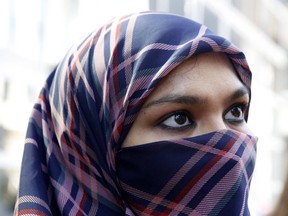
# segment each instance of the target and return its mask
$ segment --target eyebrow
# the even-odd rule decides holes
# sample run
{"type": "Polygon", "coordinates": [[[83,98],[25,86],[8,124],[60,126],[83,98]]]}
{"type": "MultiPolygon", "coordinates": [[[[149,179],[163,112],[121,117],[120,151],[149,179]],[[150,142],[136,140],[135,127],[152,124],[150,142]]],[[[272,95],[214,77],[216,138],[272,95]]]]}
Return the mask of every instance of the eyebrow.
{"type": "MultiPolygon", "coordinates": [[[[150,102],[143,106],[144,109],[155,105],[159,105],[169,103],[174,103],[190,105],[203,105],[207,104],[207,100],[204,99],[197,96],[184,96],[176,94],[172,94],[174,95],[169,95],[163,96],[163,97],[150,102]]],[[[238,89],[231,94],[228,98],[228,99],[232,101],[237,99],[247,94],[249,95],[249,101],[250,99],[250,93],[249,89],[245,86],[244,85],[238,89]]]]}
{"type": "Polygon", "coordinates": [[[245,86],[244,85],[238,89],[234,92],[232,94],[230,97],[230,100],[234,100],[239,98],[247,94],[249,95],[249,101],[250,99],[250,89],[249,89],[245,86]]]}

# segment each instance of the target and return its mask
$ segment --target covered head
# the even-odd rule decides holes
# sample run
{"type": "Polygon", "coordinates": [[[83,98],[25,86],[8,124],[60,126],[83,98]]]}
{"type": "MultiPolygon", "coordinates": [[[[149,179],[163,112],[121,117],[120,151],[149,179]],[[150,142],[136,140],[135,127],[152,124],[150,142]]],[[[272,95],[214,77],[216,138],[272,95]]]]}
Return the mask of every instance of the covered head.
{"type": "MultiPolygon", "coordinates": [[[[151,203],[140,196],[138,200],[131,201],[131,196],[127,195],[127,188],[123,188],[122,180],[118,174],[116,157],[139,111],[149,96],[161,81],[176,67],[190,57],[211,52],[222,53],[228,58],[241,82],[250,90],[251,74],[244,55],[239,49],[224,38],[216,35],[205,26],[184,17],[171,14],[152,12],[144,12],[115,18],[92,33],[79,43],[72,47],[66,56],[49,76],[34,107],[28,127],[22,166],[19,193],[15,211],[16,215],[32,214],[51,215],[132,215],[141,213],[148,215],[152,213],[159,214],[163,211],[167,213],[165,206],[175,207],[171,202],[178,202],[170,198],[160,200],[151,203]]],[[[249,170],[240,171],[240,175],[244,178],[245,184],[238,177],[234,180],[236,185],[228,189],[238,191],[238,187],[244,187],[244,191],[239,200],[239,212],[234,215],[246,214],[246,199],[254,165],[255,149],[252,144],[247,146],[246,163],[249,170]]],[[[253,138],[229,132],[220,132],[226,140],[226,133],[239,144],[239,137],[252,143],[253,138]]],[[[213,208],[218,205],[219,209],[225,209],[225,205],[230,202],[229,197],[221,203],[221,197],[217,197],[213,206],[206,214],[213,213],[213,208]]],[[[194,208],[190,207],[178,209],[177,214],[188,212],[194,208]]],[[[196,202],[205,203],[205,195],[196,202]]],[[[195,215],[202,213],[195,208],[195,215]]],[[[235,202],[232,192],[231,202],[235,202]]],[[[223,182],[217,180],[216,184],[223,182]]],[[[137,193],[136,189],[132,191],[137,193]]]]}

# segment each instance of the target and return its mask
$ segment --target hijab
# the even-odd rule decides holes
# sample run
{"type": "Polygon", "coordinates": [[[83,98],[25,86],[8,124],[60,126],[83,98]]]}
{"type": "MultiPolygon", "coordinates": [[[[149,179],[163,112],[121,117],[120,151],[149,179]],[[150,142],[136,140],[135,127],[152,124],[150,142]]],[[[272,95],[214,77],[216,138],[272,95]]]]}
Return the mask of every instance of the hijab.
{"type": "MultiPolygon", "coordinates": [[[[127,134],[145,100],[161,80],[174,68],[189,57],[203,53],[212,52],[220,52],[225,54],[232,63],[240,80],[250,89],[251,79],[251,73],[243,53],[234,45],[224,38],[216,35],[205,26],[187,18],[176,15],[156,12],[142,12],[115,18],[90,34],[70,49],[64,58],[50,74],[33,109],[27,131],[21,171],[19,190],[14,215],[135,215],[135,211],[126,200],[116,167],[116,157],[127,134]]],[[[250,176],[254,168],[255,145],[250,148],[250,176]]],[[[244,194],[242,194],[241,202],[246,202],[247,194],[247,186],[244,194]]],[[[178,215],[186,215],[179,210],[178,215]]],[[[156,211],[161,215],[161,208],[156,211]]],[[[250,183],[249,176],[246,183],[250,183]]]]}

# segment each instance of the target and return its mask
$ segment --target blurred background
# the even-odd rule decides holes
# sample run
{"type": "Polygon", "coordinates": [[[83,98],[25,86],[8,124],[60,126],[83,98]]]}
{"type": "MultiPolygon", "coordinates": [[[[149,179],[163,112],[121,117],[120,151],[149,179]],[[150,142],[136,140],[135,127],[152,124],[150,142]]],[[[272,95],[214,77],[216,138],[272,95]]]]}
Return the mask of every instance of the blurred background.
{"type": "Polygon", "coordinates": [[[147,10],[153,10],[171,12],[185,16],[207,25],[215,32],[230,39],[245,52],[253,72],[253,89],[252,102],[249,123],[252,129],[259,138],[257,162],[249,201],[252,216],[263,216],[268,214],[274,207],[281,193],[287,173],[288,137],[288,57],[288,0],[159,0],[53,0],[0,0],[0,215],[7,216],[12,215],[16,195],[19,181],[19,174],[25,134],[30,112],[47,75],[63,56],[73,43],[113,17],[125,13],[147,10]]]}

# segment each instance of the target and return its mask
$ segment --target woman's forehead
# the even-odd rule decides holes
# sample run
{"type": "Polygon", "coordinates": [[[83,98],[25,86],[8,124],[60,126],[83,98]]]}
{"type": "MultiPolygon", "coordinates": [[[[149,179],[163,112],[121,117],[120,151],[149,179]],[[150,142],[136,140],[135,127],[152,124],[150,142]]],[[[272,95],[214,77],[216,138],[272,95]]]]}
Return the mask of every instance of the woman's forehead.
{"type": "Polygon", "coordinates": [[[166,78],[164,78],[154,90],[147,100],[148,102],[152,99],[166,95],[170,94],[181,95],[203,95],[221,92],[224,90],[232,92],[244,86],[236,74],[234,69],[228,59],[223,54],[213,53],[206,53],[208,54],[203,54],[185,61],[168,74],[166,78]]]}

